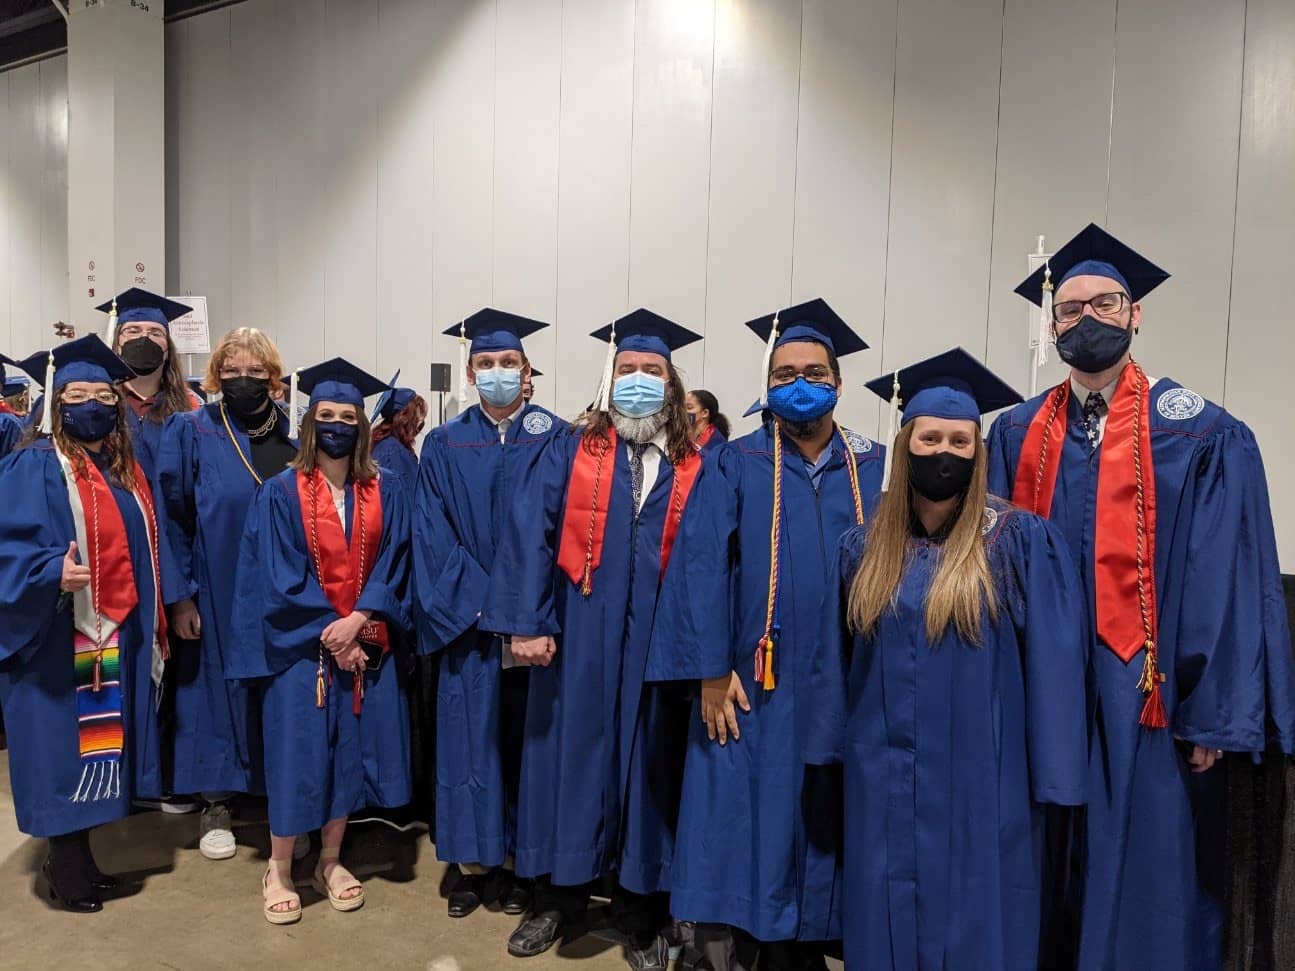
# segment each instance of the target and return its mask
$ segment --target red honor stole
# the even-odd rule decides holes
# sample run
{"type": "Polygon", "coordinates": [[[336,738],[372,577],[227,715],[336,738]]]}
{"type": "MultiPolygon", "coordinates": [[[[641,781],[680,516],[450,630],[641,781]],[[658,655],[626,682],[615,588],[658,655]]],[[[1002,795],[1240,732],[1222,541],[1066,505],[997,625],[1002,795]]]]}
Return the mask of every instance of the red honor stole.
{"type": "MultiPolygon", "coordinates": [[[[355,511],[351,543],[347,542],[344,527],[334,511],[331,490],[317,467],[310,475],[299,471],[296,480],[304,528],[318,580],[330,604],[340,617],[347,617],[354,611],[359,595],[370,575],[382,535],[382,510],[379,481],[375,478],[353,484],[355,511]],[[320,513],[320,504],[325,506],[324,514],[320,513]]],[[[362,629],[357,640],[378,645],[384,655],[390,651],[386,622],[371,620],[362,629]]],[[[353,712],[358,715],[362,709],[363,675],[357,674],[354,679],[353,712]]],[[[317,680],[317,705],[323,708],[323,650],[321,645],[319,676],[317,680]]]]}
{"type": "Polygon", "coordinates": [[[695,443],[695,449],[700,452],[709,442],[715,433],[715,426],[711,425],[706,430],[695,443]]]}
{"type": "Polygon", "coordinates": [[[0,414],[9,414],[17,416],[17,412],[6,402],[2,399],[0,399],[0,414]]]}
{"type": "MultiPolygon", "coordinates": [[[[1146,652],[1139,688],[1148,696],[1139,721],[1148,728],[1168,727],[1160,686],[1166,677],[1158,671],[1157,624],[1155,577],[1156,492],[1149,426],[1149,381],[1140,366],[1132,361],[1124,370],[1115,388],[1102,441],[1097,490],[1094,565],[1097,632],[1102,642],[1127,664],[1143,648],[1146,652]]],[[[1014,503],[1041,516],[1050,517],[1061,455],[1066,434],[1071,387],[1068,379],[1051,391],[1026,432],[1012,495],[1014,503]]]]}
{"type": "MultiPolygon", "coordinates": [[[[566,506],[562,524],[557,564],[586,598],[591,595],[593,573],[600,568],[618,439],[614,427],[608,427],[606,438],[585,437],[578,447],[568,484],[566,506]]],[[[687,500],[701,466],[700,453],[690,449],[682,460],[673,465],[674,473],[668,512],[663,529],[660,556],[662,577],[668,563],[687,500]]]]}
{"type": "MultiPolygon", "coordinates": [[[[83,560],[90,568],[97,612],[120,626],[139,602],[125,526],[111,488],[103,474],[93,461],[87,460],[74,477],[83,510],[90,518],[86,530],[86,545],[83,560]]],[[[157,520],[150,490],[142,486],[147,480],[139,464],[134,462],[134,493],[144,515],[154,573],[155,601],[155,631],[164,659],[169,658],[165,613],[161,605],[157,520]]]]}

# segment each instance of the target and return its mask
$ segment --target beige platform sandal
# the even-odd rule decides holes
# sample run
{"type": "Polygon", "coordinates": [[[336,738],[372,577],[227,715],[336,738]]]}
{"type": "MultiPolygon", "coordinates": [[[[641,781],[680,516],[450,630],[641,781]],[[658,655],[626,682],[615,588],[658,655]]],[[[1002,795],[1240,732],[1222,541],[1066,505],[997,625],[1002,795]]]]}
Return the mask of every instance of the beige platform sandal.
{"type": "Polygon", "coordinates": [[[298,922],[302,915],[300,895],[292,889],[291,860],[277,861],[272,859],[263,878],[264,915],[267,921],[276,925],[286,925],[298,922]],[[285,904],[292,905],[285,910],[274,909],[285,904]],[[275,886],[271,886],[270,880],[272,874],[276,880],[275,886]]]}
{"type": "Polygon", "coordinates": [[[339,912],[348,912],[356,910],[363,906],[365,898],[362,884],[338,861],[340,852],[339,848],[322,848],[314,875],[313,885],[316,892],[327,897],[332,907],[339,912]],[[333,863],[326,880],[324,875],[329,863],[333,863]],[[351,896],[345,894],[354,890],[360,891],[351,896]]]}

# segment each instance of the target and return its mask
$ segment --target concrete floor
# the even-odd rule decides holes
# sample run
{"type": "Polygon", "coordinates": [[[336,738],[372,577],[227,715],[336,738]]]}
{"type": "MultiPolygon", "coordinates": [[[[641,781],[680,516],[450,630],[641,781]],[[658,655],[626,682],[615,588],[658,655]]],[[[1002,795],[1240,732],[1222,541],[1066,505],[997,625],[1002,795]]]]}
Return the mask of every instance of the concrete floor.
{"type": "Polygon", "coordinates": [[[182,971],[308,967],[472,971],[516,966],[520,971],[625,969],[620,947],[588,935],[537,958],[521,961],[507,956],[506,941],[519,919],[483,909],[465,920],[451,921],[440,888],[447,867],[437,860],[424,832],[399,833],[381,825],[357,825],[348,834],[342,858],[365,883],[366,905],[350,915],[335,912],[309,886],[315,853],[297,865],[294,872],[305,910],[299,924],[274,928],[261,915],[260,881],[268,858],[268,831],[263,818],[235,820],[238,853],[231,861],[207,862],[196,850],[198,817],[142,813],[94,831],[93,844],[99,866],[126,882],[122,897],[108,902],[100,915],[73,915],[53,909],[34,893],[47,844],[19,834],[14,817],[6,754],[0,754],[0,887],[4,887],[0,916],[0,968],[178,969],[182,971]]]}
{"type": "Polygon", "coordinates": [[[122,879],[125,887],[98,915],[75,915],[56,910],[35,894],[47,844],[17,832],[5,753],[0,753],[0,887],[4,888],[0,916],[0,969],[78,968],[189,971],[309,967],[428,971],[485,971],[489,969],[596,971],[627,968],[620,946],[589,934],[536,958],[518,961],[506,953],[506,941],[519,919],[484,908],[465,920],[450,920],[444,899],[447,865],[438,862],[423,830],[399,833],[376,823],[359,825],[348,831],[342,859],[365,884],[367,904],[356,913],[337,913],[309,887],[315,852],[294,867],[304,915],[297,925],[274,927],[262,919],[260,885],[268,857],[269,841],[263,811],[234,820],[239,852],[231,861],[208,862],[197,852],[198,817],[145,812],[97,829],[91,839],[99,866],[122,879]]]}

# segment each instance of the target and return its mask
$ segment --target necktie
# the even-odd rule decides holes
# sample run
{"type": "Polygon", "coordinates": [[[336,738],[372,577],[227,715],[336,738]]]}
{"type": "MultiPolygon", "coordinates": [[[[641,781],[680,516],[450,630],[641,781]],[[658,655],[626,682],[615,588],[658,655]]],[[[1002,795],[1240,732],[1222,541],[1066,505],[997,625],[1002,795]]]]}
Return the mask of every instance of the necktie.
{"type": "Polygon", "coordinates": [[[1095,451],[1100,443],[1101,437],[1101,418],[1105,414],[1107,406],[1104,398],[1101,393],[1093,391],[1089,393],[1082,410],[1084,428],[1091,450],[1095,451]]]}
{"type": "Polygon", "coordinates": [[[499,434],[501,443],[505,441],[508,430],[511,426],[512,422],[512,418],[505,418],[500,421],[498,425],[499,434]]]}
{"type": "Polygon", "coordinates": [[[643,455],[650,444],[631,444],[630,451],[630,465],[634,510],[634,517],[637,518],[641,505],[644,480],[643,455]]]}

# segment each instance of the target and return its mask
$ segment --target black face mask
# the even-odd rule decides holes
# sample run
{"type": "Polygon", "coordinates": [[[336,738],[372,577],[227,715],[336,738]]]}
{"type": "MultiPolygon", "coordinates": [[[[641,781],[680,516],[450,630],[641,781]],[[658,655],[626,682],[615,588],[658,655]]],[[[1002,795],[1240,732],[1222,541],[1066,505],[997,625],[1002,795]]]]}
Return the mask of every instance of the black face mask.
{"type": "Polygon", "coordinates": [[[1132,328],[1109,324],[1089,315],[1084,315],[1079,323],[1057,338],[1056,345],[1061,359],[1073,368],[1086,373],[1098,373],[1115,365],[1130,348],[1132,337],[1132,328]]]}
{"type": "Polygon", "coordinates": [[[910,473],[910,482],[919,494],[933,502],[941,502],[965,492],[969,486],[974,468],[974,459],[956,455],[948,450],[924,455],[909,453],[910,473]]]}
{"type": "Polygon", "coordinates": [[[221,381],[222,400],[233,414],[241,419],[249,419],[263,412],[269,403],[269,379],[242,376],[221,381]]]}
{"type": "Polygon", "coordinates": [[[165,362],[166,351],[149,337],[138,337],[125,342],[121,348],[120,357],[137,375],[142,376],[156,372],[165,362]]]}

